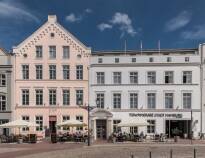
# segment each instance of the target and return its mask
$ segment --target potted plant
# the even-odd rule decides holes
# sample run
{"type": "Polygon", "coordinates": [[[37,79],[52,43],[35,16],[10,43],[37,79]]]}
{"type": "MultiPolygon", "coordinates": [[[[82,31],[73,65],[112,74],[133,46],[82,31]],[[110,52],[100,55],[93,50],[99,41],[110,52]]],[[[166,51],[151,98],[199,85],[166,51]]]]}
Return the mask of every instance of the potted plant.
{"type": "Polygon", "coordinates": [[[175,130],[174,128],[172,132],[174,136],[174,142],[178,142],[180,132],[181,132],[178,128],[175,128],[175,130]]]}

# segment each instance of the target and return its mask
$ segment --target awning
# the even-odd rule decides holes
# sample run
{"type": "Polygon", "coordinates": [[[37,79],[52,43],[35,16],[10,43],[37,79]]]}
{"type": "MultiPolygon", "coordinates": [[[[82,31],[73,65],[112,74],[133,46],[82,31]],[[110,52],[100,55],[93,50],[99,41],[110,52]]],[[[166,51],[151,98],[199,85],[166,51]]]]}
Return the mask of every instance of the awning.
{"type": "Polygon", "coordinates": [[[69,120],[65,121],[61,123],[57,124],[57,126],[66,127],[66,126],[69,127],[75,127],[82,126],[86,126],[88,125],[84,123],[77,120],[69,120]]]}
{"type": "Polygon", "coordinates": [[[140,127],[145,126],[151,125],[151,124],[145,121],[133,121],[129,122],[122,122],[116,125],[119,127],[137,127],[142,126],[140,127]]]}

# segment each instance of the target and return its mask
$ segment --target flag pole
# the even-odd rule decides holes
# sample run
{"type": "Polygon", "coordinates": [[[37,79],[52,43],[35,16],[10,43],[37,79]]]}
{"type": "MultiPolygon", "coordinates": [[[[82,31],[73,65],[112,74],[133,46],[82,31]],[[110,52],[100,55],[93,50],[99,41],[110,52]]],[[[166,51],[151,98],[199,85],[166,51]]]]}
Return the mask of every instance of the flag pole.
{"type": "Polygon", "coordinates": [[[127,51],[126,41],[125,39],[124,48],[124,50],[125,56],[127,51]]]}
{"type": "Polygon", "coordinates": [[[158,50],[160,55],[160,48],[161,50],[160,46],[161,48],[160,43],[160,39],[158,42],[158,50]]]}
{"type": "Polygon", "coordinates": [[[140,52],[142,56],[142,49],[143,45],[142,44],[142,39],[140,42],[140,52]]]}

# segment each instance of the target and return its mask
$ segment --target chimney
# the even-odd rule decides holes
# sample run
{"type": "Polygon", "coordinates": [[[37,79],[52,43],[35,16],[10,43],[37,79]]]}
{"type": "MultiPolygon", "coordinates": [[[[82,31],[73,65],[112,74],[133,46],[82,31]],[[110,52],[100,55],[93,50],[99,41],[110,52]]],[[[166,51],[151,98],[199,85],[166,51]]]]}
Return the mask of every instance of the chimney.
{"type": "Polygon", "coordinates": [[[48,22],[53,22],[53,23],[57,21],[57,19],[56,15],[48,15],[48,22]]]}

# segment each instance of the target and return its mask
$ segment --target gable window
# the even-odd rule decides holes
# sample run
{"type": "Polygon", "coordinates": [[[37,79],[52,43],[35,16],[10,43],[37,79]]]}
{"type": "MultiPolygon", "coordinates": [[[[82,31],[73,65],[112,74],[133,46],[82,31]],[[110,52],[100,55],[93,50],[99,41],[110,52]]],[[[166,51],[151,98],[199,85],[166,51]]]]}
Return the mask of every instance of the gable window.
{"type": "Polygon", "coordinates": [[[76,90],[76,105],[83,105],[83,90],[76,90]]]}
{"type": "Polygon", "coordinates": [[[22,65],[22,78],[25,79],[29,79],[29,65],[22,65]]]}
{"type": "Polygon", "coordinates": [[[56,65],[49,65],[49,78],[52,79],[56,79],[56,65]]]}
{"type": "Polygon", "coordinates": [[[70,47],[68,46],[63,46],[63,57],[64,59],[68,59],[70,56],[70,47]]]}
{"type": "Polygon", "coordinates": [[[36,65],[36,79],[42,79],[43,77],[43,66],[41,65],[36,65]]]}
{"type": "Polygon", "coordinates": [[[36,105],[43,105],[43,90],[42,89],[38,89],[37,91],[36,89],[36,105]]]}
{"type": "Polygon", "coordinates": [[[64,80],[68,80],[70,77],[70,66],[68,65],[63,65],[63,78],[64,80]]]}
{"type": "Polygon", "coordinates": [[[97,78],[97,84],[104,84],[105,83],[104,79],[105,81],[105,76],[104,72],[96,72],[97,78]]]}
{"type": "Polygon", "coordinates": [[[165,71],[165,84],[170,84],[174,83],[174,72],[172,71],[165,71]]]}
{"type": "Polygon", "coordinates": [[[168,109],[173,109],[173,93],[165,93],[165,108],[168,109]]]}
{"type": "Polygon", "coordinates": [[[22,92],[22,105],[29,105],[29,89],[23,89],[22,92]]]}
{"type": "Polygon", "coordinates": [[[183,71],[183,84],[191,84],[192,82],[192,71],[183,71]]]}
{"type": "Polygon", "coordinates": [[[49,105],[56,105],[56,97],[57,93],[56,95],[56,90],[54,89],[50,90],[49,91],[49,105]]]}
{"type": "Polygon", "coordinates": [[[42,46],[36,46],[36,58],[42,58],[43,56],[43,51],[42,46]]]}
{"type": "Polygon", "coordinates": [[[6,74],[0,74],[0,86],[6,86],[6,74]]]}
{"type": "Polygon", "coordinates": [[[83,79],[83,65],[77,65],[76,68],[76,79],[81,80],[83,79]]]}
{"type": "Polygon", "coordinates": [[[120,109],[121,107],[121,94],[119,93],[114,93],[113,96],[113,108],[116,109],[120,109]]]}
{"type": "Polygon", "coordinates": [[[63,90],[63,105],[69,105],[70,103],[70,90],[63,90]]]}
{"type": "Polygon", "coordinates": [[[6,111],[6,96],[4,95],[0,95],[0,111],[6,111]]]}
{"type": "Polygon", "coordinates": [[[137,84],[138,82],[138,72],[130,72],[130,83],[133,84],[137,84]]]}
{"type": "Polygon", "coordinates": [[[156,82],[156,72],[154,71],[151,71],[147,72],[147,80],[148,84],[155,84],[156,82]]]}
{"type": "Polygon", "coordinates": [[[121,84],[121,72],[113,72],[113,83],[116,84],[121,84]]]}
{"type": "Polygon", "coordinates": [[[55,59],[56,57],[56,46],[49,46],[49,55],[50,59],[55,59]]]}

